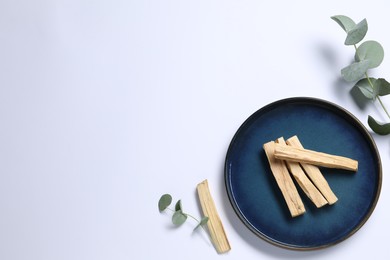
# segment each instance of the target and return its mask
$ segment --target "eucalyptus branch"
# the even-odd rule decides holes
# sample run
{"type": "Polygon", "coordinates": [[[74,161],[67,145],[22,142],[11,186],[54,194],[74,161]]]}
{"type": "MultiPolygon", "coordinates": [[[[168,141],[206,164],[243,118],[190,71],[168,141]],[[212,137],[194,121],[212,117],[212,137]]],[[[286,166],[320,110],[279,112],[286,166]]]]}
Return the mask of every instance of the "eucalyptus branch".
{"type": "MultiPolygon", "coordinates": [[[[369,77],[367,71],[370,69],[378,67],[382,63],[384,56],[384,51],[382,46],[376,41],[366,41],[357,46],[364,38],[368,30],[367,20],[365,19],[356,24],[351,18],[343,15],[338,15],[330,17],[340,25],[347,34],[344,44],[348,46],[352,45],[355,50],[355,61],[351,64],[341,70],[341,74],[344,79],[349,82],[356,82],[355,87],[359,89],[366,98],[374,101],[378,99],[378,101],[389,119],[390,119],[390,115],[380,97],[390,94],[390,83],[382,78],[377,78],[369,77]]],[[[372,116],[368,116],[368,124],[373,131],[378,134],[385,135],[390,134],[390,123],[382,123],[375,120],[372,116]]]]}
{"type": "Polygon", "coordinates": [[[204,228],[205,225],[208,221],[208,217],[204,217],[200,220],[190,214],[184,212],[182,208],[181,200],[178,200],[175,205],[175,209],[173,209],[169,208],[169,206],[172,202],[172,196],[169,194],[165,194],[160,197],[158,204],[159,210],[161,213],[165,210],[169,210],[173,212],[172,219],[172,223],[177,226],[179,226],[183,224],[187,219],[189,217],[196,221],[197,223],[196,228],[195,226],[194,231],[200,227],[204,228]]]}

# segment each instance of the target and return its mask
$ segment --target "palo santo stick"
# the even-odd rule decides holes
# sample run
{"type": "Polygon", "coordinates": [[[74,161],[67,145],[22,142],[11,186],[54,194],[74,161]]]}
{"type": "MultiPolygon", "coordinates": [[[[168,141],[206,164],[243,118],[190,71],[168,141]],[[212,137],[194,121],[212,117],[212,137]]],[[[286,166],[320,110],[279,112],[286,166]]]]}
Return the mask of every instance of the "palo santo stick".
{"type": "Polygon", "coordinates": [[[292,180],[287,168],[284,162],[275,158],[274,153],[275,144],[273,141],[266,143],[263,146],[270,165],[271,170],[280,189],[288,207],[292,217],[295,217],[304,213],[305,209],[304,205],[292,180]]]}
{"type": "Polygon", "coordinates": [[[217,211],[209,189],[208,182],[206,179],[197,185],[197,190],[202,210],[205,216],[209,218],[207,224],[211,239],[218,253],[223,253],[228,252],[231,248],[228,240],[223,226],[217,211]]]}
{"type": "Polygon", "coordinates": [[[283,160],[300,162],[331,168],[335,168],[349,170],[353,171],[357,171],[358,167],[358,161],[345,157],[323,153],[305,149],[294,147],[289,146],[275,145],[275,158],[283,160]]]}
{"type": "MultiPolygon", "coordinates": [[[[318,209],[319,208],[329,203],[327,201],[324,197],[320,192],[309,179],[304,172],[299,164],[299,163],[291,161],[286,161],[286,163],[287,167],[301,188],[309,198],[315,205],[318,209]]],[[[277,143],[282,145],[287,146],[283,137],[277,139],[277,143]]]]}
{"type": "MultiPolygon", "coordinates": [[[[331,189],[328,183],[322,174],[319,168],[316,166],[304,163],[300,163],[302,167],[314,184],[322,194],[328,202],[331,205],[335,203],[338,199],[331,189]]],[[[296,135],[286,140],[287,144],[293,147],[304,148],[296,135]]]]}

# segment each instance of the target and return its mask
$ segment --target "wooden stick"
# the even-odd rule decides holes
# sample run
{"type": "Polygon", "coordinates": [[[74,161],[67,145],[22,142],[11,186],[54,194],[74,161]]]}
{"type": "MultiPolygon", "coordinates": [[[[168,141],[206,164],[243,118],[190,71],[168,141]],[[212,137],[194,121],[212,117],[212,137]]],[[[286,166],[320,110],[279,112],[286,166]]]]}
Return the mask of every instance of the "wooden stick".
{"type": "MultiPolygon", "coordinates": [[[[331,205],[335,203],[338,199],[331,189],[328,183],[322,174],[319,168],[316,166],[304,163],[300,163],[302,167],[314,184],[322,194],[328,202],[331,205]]],[[[286,140],[288,145],[292,146],[293,147],[297,147],[302,149],[304,148],[296,135],[286,140]]]]}
{"type": "Polygon", "coordinates": [[[210,192],[207,179],[197,185],[197,190],[200,202],[204,215],[208,217],[209,219],[207,223],[208,229],[213,243],[218,253],[223,253],[228,252],[231,248],[228,240],[223,226],[217,211],[212,197],[210,192]]]}
{"type": "Polygon", "coordinates": [[[282,160],[291,161],[301,162],[330,168],[336,168],[354,171],[356,172],[358,168],[358,162],[352,159],[340,156],[328,154],[300,148],[289,146],[283,146],[279,144],[275,146],[275,157],[282,160]]]}
{"type": "MultiPolygon", "coordinates": [[[[286,161],[286,164],[288,169],[295,179],[298,184],[305,193],[309,198],[315,205],[318,209],[319,208],[327,204],[328,204],[328,202],[320,192],[314,185],[310,180],[302,169],[299,163],[291,161],[286,161]]],[[[283,137],[277,139],[277,143],[282,145],[287,146],[283,137]]]]}
{"type": "Polygon", "coordinates": [[[285,164],[283,161],[279,160],[274,157],[275,144],[272,140],[271,142],[265,143],[263,146],[270,165],[271,170],[288,207],[291,215],[293,217],[299,216],[305,212],[305,208],[291,177],[285,164]]]}

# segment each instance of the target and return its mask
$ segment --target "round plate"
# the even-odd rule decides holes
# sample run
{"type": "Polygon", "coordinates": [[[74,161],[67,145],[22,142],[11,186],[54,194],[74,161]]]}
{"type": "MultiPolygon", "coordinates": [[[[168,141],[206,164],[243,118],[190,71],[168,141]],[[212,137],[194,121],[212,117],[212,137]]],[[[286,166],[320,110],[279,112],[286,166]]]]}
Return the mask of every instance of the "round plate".
{"type": "Polygon", "coordinates": [[[275,245],[291,249],[304,250],[324,248],[341,242],[356,232],[367,220],[373,211],[379,197],[382,179],[382,169],[379,153],[371,136],[363,125],[351,114],[339,106],[323,100],[312,98],[289,98],[272,103],[262,108],[249,117],[240,127],[232,140],[227,153],[225,165],[225,184],[230,201],[235,211],[244,224],[258,236],[275,245]],[[359,168],[356,173],[343,170],[321,168],[322,173],[338,199],[335,204],[317,208],[298,187],[302,199],[306,209],[305,214],[292,218],[271,171],[262,144],[281,137],[287,139],[296,134],[305,148],[332,154],[344,156],[358,160],[359,168]]]}

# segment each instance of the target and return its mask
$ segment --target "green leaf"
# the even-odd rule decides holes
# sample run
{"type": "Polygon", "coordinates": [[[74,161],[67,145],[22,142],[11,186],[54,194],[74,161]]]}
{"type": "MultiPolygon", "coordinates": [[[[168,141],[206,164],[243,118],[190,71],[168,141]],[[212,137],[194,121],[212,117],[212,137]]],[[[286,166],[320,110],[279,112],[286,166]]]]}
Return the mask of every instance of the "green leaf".
{"type": "Polygon", "coordinates": [[[369,65],[369,61],[367,60],[363,60],[361,61],[352,63],[352,64],[342,69],[341,72],[342,75],[345,80],[350,82],[352,81],[356,81],[362,78],[362,77],[366,72],[368,69],[369,65]]]}
{"type": "Polygon", "coordinates": [[[162,195],[158,203],[159,211],[161,212],[163,211],[171,204],[172,200],[172,196],[169,194],[166,194],[162,195]]]}
{"type": "Polygon", "coordinates": [[[359,43],[365,36],[367,32],[368,28],[367,20],[365,19],[362,20],[362,21],[357,24],[351,29],[347,31],[347,35],[346,39],[344,43],[346,45],[353,45],[359,43]]]}
{"type": "Polygon", "coordinates": [[[193,231],[194,231],[200,227],[206,225],[207,221],[208,223],[209,218],[207,217],[203,217],[196,227],[195,227],[193,231]]]}
{"type": "Polygon", "coordinates": [[[355,56],[355,61],[369,60],[369,68],[373,68],[377,67],[382,63],[384,56],[384,50],[382,46],[378,42],[374,41],[367,41],[365,42],[364,42],[357,48],[355,56]]]}
{"type": "Polygon", "coordinates": [[[182,210],[178,210],[177,212],[176,210],[172,217],[172,223],[175,225],[179,226],[183,224],[186,220],[187,219],[187,215],[182,212],[182,210]]]}
{"type": "Polygon", "coordinates": [[[178,200],[176,204],[175,205],[175,211],[183,210],[182,209],[182,207],[181,200],[178,200]]]}
{"type": "Polygon", "coordinates": [[[375,78],[370,78],[370,81],[366,78],[364,78],[360,80],[355,84],[355,88],[356,86],[366,98],[374,100],[376,98],[376,94],[375,90],[370,84],[371,81],[372,84],[377,81],[376,80],[375,78]]]}
{"type": "Polygon", "coordinates": [[[332,19],[338,23],[342,28],[345,32],[347,32],[351,30],[351,29],[355,27],[356,23],[350,18],[346,16],[342,15],[336,15],[331,17],[331,19],[332,19]]]}
{"type": "Polygon", "coordinates": [[[374,88],[375,88],[377,95],[382,96],[384,96],[390,94],[390,83],[384,79],[382,78],[380,78],[376,80],[374,84],[374,88]]]}
{"type": "Polygon", "coordinates": [[[376,133],[380,135],[386,135],[390,134],[390,123],[381,123],[375,120],[373,117],[369,116],[368,119],[368,124],[372,130],[376,133]]]}

